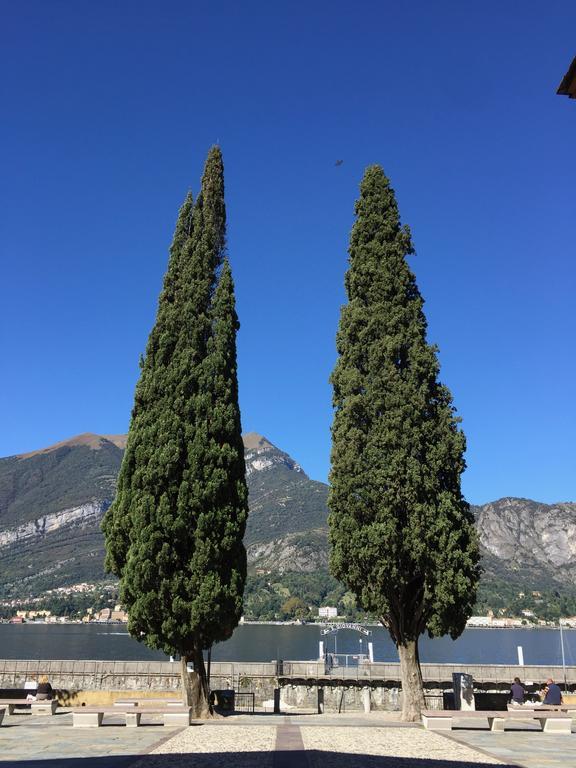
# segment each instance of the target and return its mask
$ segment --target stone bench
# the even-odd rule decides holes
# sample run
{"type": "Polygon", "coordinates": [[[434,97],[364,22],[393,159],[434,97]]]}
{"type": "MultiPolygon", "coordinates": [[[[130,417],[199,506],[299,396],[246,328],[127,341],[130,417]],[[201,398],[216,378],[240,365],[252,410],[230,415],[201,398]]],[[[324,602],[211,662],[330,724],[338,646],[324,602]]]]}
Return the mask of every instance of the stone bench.
{"type": "Polygon", "coordinates": [[[31,711],[33,715],[54,715],[58,707],[58,702],[55,698],[50,700],[44,700],[34,701],[30,702],[31,711]]]}
{"type": "Polygon", "coordinates": [[[519,709],[512,711],[445,711],[423,710],[421,714],[424,727],[429,730],[452,730],[454,719],[461,719],[470,720],[487,719],[490,730],[494,732],[504,732],[506,726],[510,721],[529,720],[537,720],[540,724],[542,731],[547,733],[570,734],[572,726],[572,718],[566,712],[529,710],[519,709]]]}
{"type": "Polygon", "coordinates": [[[16,708],[30,708],[32,714],[39,715],[54,715],[58,706],[58,701],[55,699],[34,701],[23,698],[21,699],[0,699],[0,705],[8,709],[8,714],[13,715],[16,708]]]}
{"type": "Polygon", "coordinates": [[[129,705],[124,708],[116,707],[85,707],[71,708],[67,710],[72,713],[73,727],[100,727],[105,716],[123,717],[125,725],[129,727],[137,727],[141,725],[142,714],[151,715],[162,715],[164,726],[189,726],[191,722],[191,707],[185,707],[139,708],[133,705],[129,705]]]}
{"type": "Polygon", "coordinates": [[[548,705],[536,705],[530,704],[518,705],[508,704],[508,711],[517,713],[522,712],[569,712],[573,712],[576,716],[576,704],[548,705]]]}
{"type": "Polygon", "coordinates": [[[184,706],[182,700],[174,698],[175,699],[155,698],[144,698],[142,699],[118,699],[113,702],[113,706],[118,707],[133,707],[151,705],[167,707],[178,707],[182,708],[184,706]]]}
{"type": "Polygon", "coordinates": [[[19,699],[0,699],[0,706],[5,707],[8,711],[9,715],[15,714],[14,713],[15,708],[21,708],[25,707],[27,708],[31,706],[32,701],[25,698],[21,698],[19,699]]]}

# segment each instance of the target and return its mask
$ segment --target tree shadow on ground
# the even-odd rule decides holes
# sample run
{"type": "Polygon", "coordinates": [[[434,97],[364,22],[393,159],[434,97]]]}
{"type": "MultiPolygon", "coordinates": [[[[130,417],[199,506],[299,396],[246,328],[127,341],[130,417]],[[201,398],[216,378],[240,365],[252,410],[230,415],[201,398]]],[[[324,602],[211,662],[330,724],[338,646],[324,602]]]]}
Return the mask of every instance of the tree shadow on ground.
{"type": "MultiPolygon", "coordinates": [[[[18,760],[0,761],[2,768],[223,768],[227,766],[231,768],[476,768],[480,763],[450,759],[451,745],[447,740],[446,747],[446,760],[395,756],[379,756],[363,754],[353,754],[315,750],[298,750],[267,752],[222,752],[175,754],[121,755],[113,756],[18,760]]],[[[500,768],[519,768],[516,764],[497,763],[500,768]]]]}

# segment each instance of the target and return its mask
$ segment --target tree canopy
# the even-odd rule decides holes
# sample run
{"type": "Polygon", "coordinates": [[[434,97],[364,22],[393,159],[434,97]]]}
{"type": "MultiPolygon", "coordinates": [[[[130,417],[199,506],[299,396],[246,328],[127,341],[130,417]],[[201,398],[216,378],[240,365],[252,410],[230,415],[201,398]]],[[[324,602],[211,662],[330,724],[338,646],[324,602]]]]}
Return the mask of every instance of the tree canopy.
{"type": "Polygon", "coordinates": [[[348,302],[342,309],[337,337],[338,360],[332,375],[334,412],[329,501],[332,573],[353,591],[363,609],[379,616],[396,644],[407,675],[404,681],[405,717],[412,719],[423,700],[417,644],[420,634],[459,636],[474,605],[479,569],[478,545],[472,513],[460,490],[460,478],[465,466],[465,442],[447,387],[440,383],[436,348],[426,341],[427,326],[422,299],[407,260],[413,249],[409,229],[401,224],[394,192],[380,166],[369,166],[363,178],[349,250],[349,267],[345,279],[348,302]]]}
{"type": "Polygon", "coordinates": [[[120,577],[120,595],[129,612],[129,631],[150,646],[183,657],[183,681],[187,687],[186,667],[190,659],[199,677],[195,689],[188,688],[188,699],[196,697],[196,710],[207,710],[207,684],[202,651],[231,636],[240,618],[246,570],[246,557],[243,542],[248,506],[238,396],[236,360],[236,335],[239,325],[235,309],[233,284],[229,263],[224,261],[226,230],[223,165],[220,149],[215,146],[209,153],[196,203],[189,194],[180,210],[157,315],[141,366],[124,459],[120,470],[117,495],[103,522],[107,548],[106,566],[120,577]]]}

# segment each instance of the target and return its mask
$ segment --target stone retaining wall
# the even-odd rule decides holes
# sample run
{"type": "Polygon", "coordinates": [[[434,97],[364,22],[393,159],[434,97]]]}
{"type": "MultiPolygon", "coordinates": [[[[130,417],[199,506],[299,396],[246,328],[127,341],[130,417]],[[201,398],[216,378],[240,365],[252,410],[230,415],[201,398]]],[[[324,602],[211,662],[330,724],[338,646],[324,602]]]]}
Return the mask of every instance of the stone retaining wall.
{"type": "MultiPolygon", "coordinates": [[[[239,692],[254,692],[257,707],[273,700],[275,688],[281,688],[281,705],[288,711],[292,708],[315,710],[318,706],[318,688],[322,689],[324,711],[333,712],[365,709],[369,705],[371,709],[395,710],[402,706],[398,664],[373,664],[351,670],[332,670],[332,675],[326,675],[324,665],[312,662],[247,663],[235,662],[215,662],[211,668],[211,686],[212,690],[233,689],[239,692]]],[[[23,687],[26,681],[37,680],[40,675],[47,675],[53,687],[61,692],[61,704],[103,703],[131,694],[141,696],[178,696],[180,689],[180,663],[159,662],[36,660],[24,661],[0,660],[0,688],[23,687]]],[[[564,673],[560,667],[518,667],[499,665],[423,665],[422,666],[428,707],[441,706],[442,692],[451,687],[453,670],[472,674],[477,688],[507,691],[516,674],[524,681],[543,682],[548,676],[562,682],[564,673]]],[[[576,668],[572,667],[566,669],[569,688],[576,686],[576,668]]]]}

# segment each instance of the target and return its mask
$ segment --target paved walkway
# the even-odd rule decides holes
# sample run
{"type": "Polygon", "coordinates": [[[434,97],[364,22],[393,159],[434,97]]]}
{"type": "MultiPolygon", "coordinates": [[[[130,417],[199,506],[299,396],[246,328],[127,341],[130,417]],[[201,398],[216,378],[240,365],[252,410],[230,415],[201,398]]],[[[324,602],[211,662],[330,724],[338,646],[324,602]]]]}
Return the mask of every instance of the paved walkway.
{"type": "Polygon", "coordinates": [[[93,729],[73,728],[69,713],[46,717],[19,714],[6,717],[0,729],[0,768],[178,768],[471,768],[478,765],[495,765],[519,768],[567,768],[576,764],[576,732],[569,736],[543,734],[531,724],[517,724],[512,732],[492,733],[484,726],[457,728],[448,736],[423,730],[420,726],[392,721],[393,713],[350,714],[341,715],[239,715],[198,724],[189,728],[169,728],[151,723],[139,728],[128,728],[107,718],[108,725],[93,729]]]}
{"type": "Polygon", "coordinates": [[[0,727],[0,766],[17,766],[21,768],[50,768],[58,766],[65,768],[119,768],[125,768],[135,761],[135,755],[139,755],[160,744],[161,740],[174,736],[179,729],[156,726],[142,728],[110,727],[95,729],[72,728],[72,715],[57,713],[54,717],[23,714],[6,715],[0,727]]]}
{"type": "Polygon", "coordinates": [[[464,743],[476,749],[481,750],[497,757],[504,762],[514,763],[523,768],[573,768],[576,764],[576,733],[574,728],[571,736],[543,733],[536,727],[527,726],[496,735],[485,729],[469,729],[452,731],[450,738],[460,743],[464,743]]]}

